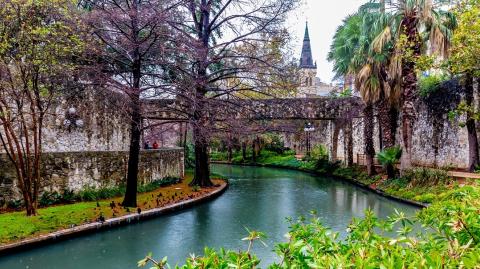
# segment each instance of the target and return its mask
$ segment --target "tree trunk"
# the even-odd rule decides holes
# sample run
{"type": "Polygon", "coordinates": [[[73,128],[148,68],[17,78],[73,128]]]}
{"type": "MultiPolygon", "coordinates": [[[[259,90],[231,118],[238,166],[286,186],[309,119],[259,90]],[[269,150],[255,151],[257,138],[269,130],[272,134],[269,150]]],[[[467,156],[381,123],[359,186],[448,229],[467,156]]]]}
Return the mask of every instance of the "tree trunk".
{"type": "Polygon", "coordinates": [[[200,129],[202,127],[194,127],[195,147],[195,169],[194,178],[190,184],[192,186],[209,187],[214,185],[210,179],[209,155],[208,154],[208,145],[207,140],[203,137],[202,132],[200,129]]]}
{"type": "Polygon", "coordinates": [[[244,140],[242,143],[242,162],[245,162],[247,159],[247,144],[244,140]]]}
{"type": "MultiPolygon", "coordinates": [[[[403,142],[402,147],[401,170],[403,171],[412,167],[413,127],[416,117],[415,102],[416,104],[417,79],[415,67],[415,62],[409,58],[405,58],[402,63],[402,72],[403,76],[402,85],[403,92],[402,93],[402,104],[401,108],[402,114],[402,136],[403,142]]],[[[420,38],[417,31],[417,22],[416,13],[403,19],[402,25],[408,40],[411,45],[407,49],[411,50],[414,56],[420,55],[420,38]]]]}
{"type": "Polygon", "coordinates": [[[396,109],[390,106],[386,100],[381,100],[378,105],[379,113],[378,112],[381,131],[382,149],[389,148],[395,146],[395,139],[397,120],[396,113],[396,109]]]}
{"type": "MultiPolygon", "coordinates": [[[[208,149],[209,134],[207,129],[208,123],[208,115],[206,109],[206,99],[205,97],[208,91],[207,86],[210,83],[208,75],[209,55],[210,44],[209,46],[210,36],[212,33],[209,27],[210,23],[210,9],[206,8],[207,5],[205,0],[202,0],[200,6],[205,7],[201,9],[201,13],[202,21],[196,25],[195,29],[198,39],[200,45],[197,49],[198,53],[198,60],[194,63],[197,66],[195,74],[196,85],[195,90],[194,97],[193,126],[193,136],[195,147],[195,167],[194,178],[190,184],[193,186],[208,187],[214,185],[210,179],[209,154],[208,149]]],[[[194,13],[194,16],[199,15],[194,13]]]]}
{"type": "Polygon", "coordinates": [[[232,135],[230,134],[228,134],[228,162],[231,163],[232,161],[233,156],[232,139],[232,135]]]}
{"type": "Polygon", "coordinates": [[[364,110],[364,116],[365,114],[364,123],[364,140],[365,146],[366,164],[367,172],[370,177],[375,174],[374,158],[375,154],[374,142],[373,138],[374,130],[374,113],[372,104],[367,104],[364,110]]]}
{"type": "Polygon", "coordinates": [[[386,170],[388,179],[394,179],[395,177],[395,172],[394,165],[388,164],[390,165],[386,165],[386,170]]]}
{"type": "Polygon", "coordinates": [[[256,139],[255,148],[256,152],[256,156],[260,156],[261,154],[262,148],[261,141],[259,136],[256,136],[255,141],[256,139]]]}
{"type": "Polygon", "coordinates": [[[195,186],[205,187],[214,186],[210,179],[209,155],[208,150],[208,133],[206,129],[208,119],[207,118],[204,111],[204,98],[205,90],[198,88],[197,91],[197,105],[196,109],[194,113],[193,134],[194,141],[195,147],[195,167],[194,178],[190,184],[190,185],[195,186]]]}
{"type": "Polygon", "coordinates": [[[256,139],[253,139],[252,142],[252,162],[255,163],[256,163],[257,159],[256,152],[256,139]]]}
{"type": "MultiPolygon", "coordinates": [[[[476,123],[473,117],[473,111],[469,109],[467,112],[467,120],[466,125],[468,133],[469,151],[469,171],[473,173],[478,166],[479,164],[479,150],[478,139],[476,129],[476,123]]],[[[474,90],[474,85],[473,87],[474,82],[473,78],[471,74],[466,74],[465,93],[465,98],[467,105],[473,108],[474,106],[474,96],[473,98],[474,90]]]]}
{"type": "MultiPolygon", "coordinates": [[[[140,94],[141,66],[142,66],[140,53],[138,44],[135,44],[136,46],[133,51],[133,60],[131,72],[132,72],[133,82],[132,88],[133,92],[131,96],[131,132],[128,164],[126,192],[122,205],[126,207],[137,207],[137,193],[139,158],[141,146],[140,144],[141,138],[141,105],[140,94]]],[[[136,41],[138,37],[138,19],[137,21],[138,11],[137,2],[134,0],[132,8],[134,12],[132,22],[133,23],[132,40],[136,41]]]]}
{"type": "Polygon", "coordinates": [[[141,128],[141,124],[140,103],[140,98],[138,94],[137,96],[133,98],[132,103],[131,133],[128,164],[126,192],[122,205],[126,207],[137,207],[137,190],[138,180],[139,160],[140,150],[141,128]]]}

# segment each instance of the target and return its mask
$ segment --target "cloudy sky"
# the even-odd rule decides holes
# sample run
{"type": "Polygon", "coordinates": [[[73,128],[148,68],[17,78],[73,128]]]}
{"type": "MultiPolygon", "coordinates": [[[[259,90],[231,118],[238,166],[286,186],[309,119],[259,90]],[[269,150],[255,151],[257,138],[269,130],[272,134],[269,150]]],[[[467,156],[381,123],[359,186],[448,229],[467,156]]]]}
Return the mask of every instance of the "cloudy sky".
{"type": "Polygon", "coordinates": [[[289,29],[295,39],[295,57],[299,58],[300,56],[305,25],[305,21],[308,20],[309,26],[313,57],[317,62],[318,68],[318,72],[317,76],[324,82],[329,82],[333,79],[332,64],[327,61],[327,56],[331,42],[336,29],[341,23],[346,16],[355,12],[361,4],[367,2],[367,0],[303,0],[303,4],[300,10],[291,16],[289,24],[289,29]]]}

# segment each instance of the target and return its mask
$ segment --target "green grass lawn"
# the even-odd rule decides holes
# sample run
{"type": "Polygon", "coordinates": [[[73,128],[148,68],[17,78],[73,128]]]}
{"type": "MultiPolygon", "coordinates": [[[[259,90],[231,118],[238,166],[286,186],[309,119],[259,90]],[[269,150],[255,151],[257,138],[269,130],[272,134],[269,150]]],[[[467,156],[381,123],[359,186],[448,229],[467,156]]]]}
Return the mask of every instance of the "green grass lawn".
{"type": "MultiPolygon", "coordinates": [[[[97,207],[97,202],[83,202],[72,204],[55,206],[39,209],[37,216],[27,217],[25,212],[16,212],[0,214],[0,244],[12,242],[27,238],[49,233],[76,225],[84,224],[96,221],[102,215],[107,219],[126,215],[136,211],[136,209],[126,209],[117,205],[122,202],[123,197],[119,197],[98,202],[101,207],[97,207]],[[109,204],[114,201],[117,206],[112,209],[109,204]]],[[[137,199],[139,207],[143,210],[147,210],[172,204],[189,197],[196,197],[212,190],[210,189],[202,189],[198,191],[194,191],[188,184],[192,178],[192,174],[188,173],[185,179],[180,183],[160,188],[155,191],[139,194],[137,199]]],[[[221,183],[219,180],[215,179],[214,183],[221,183]]]]}
{"type": "MultiPolygon", "coordinates": [[[[334,171],[333,175],[362,183],[371,186],[388,194],[397,197],[424,203],[431,203],[440,200],[448,193],[464,185],[478,187],[480,186],[480,180],[468,180],[461,182],[459,182],[451,178],[446,178],[439,182],[435,183],[432,183],[432,179],[424,179],[420,182],[416,182],[415,178],[409,178],[403,177],[392,179],[385,179],[385,176],[381,174],[373,177],[369,177],[364,170],[359,167],[347,168],[343,167],[334,171]]],[[[445,173],[445,177],[447,177],[445,172],[440,172],[443,170],[435,169],[426,169],[424,170],[429,171],[445,173]]]]}

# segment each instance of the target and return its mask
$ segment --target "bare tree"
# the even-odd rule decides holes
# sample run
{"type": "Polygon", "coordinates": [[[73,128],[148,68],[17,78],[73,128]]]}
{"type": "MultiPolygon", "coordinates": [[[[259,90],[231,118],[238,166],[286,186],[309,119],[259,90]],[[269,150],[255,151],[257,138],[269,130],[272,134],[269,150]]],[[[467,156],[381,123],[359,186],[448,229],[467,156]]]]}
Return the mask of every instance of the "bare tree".
{"type": "Polygon", "coordinates": [[[215,108],[229,104],[235,105],[235,101],[249,97],[253,93],[266,93],[273,88],[280,88],[279,78],[286,79],[286,67],[276,55],[279,51],[274,49],[266,50],[261,48],[268,44],[277,44],[275,40],[286,34],[282,26],[288,12],[296,7],[298,0],[268,0],[264,1],[248,0],[235,1],[231,0],[184,0],[180,8],[182,14],[188,14],[181,22],[175,21],[171,24],[177,34],[178,48],[182,48],[182,53],[175,63],[176,81],[176,94],[183,103],[185,110],[181,112],[187,117],[192,127],[195,150],[195,175],[191,185],[210,186],[208,145],[210,135],[214,132],[216,117],[220,116],[225,118],[225,114],[219,116],[215,108]]]}
{"type": "Polygon", "coordinates": [[[127,185],[125,197],[123,202],[123,206],[136,207],[139,156],[141,147],[142,119],[142,99],[150,97],[162,87],[163,81],[160,74],[164,74],[160,63],[166,58],[168,39],[168,30],[165,24],[170,11],[175,5],[167,0],[95,0],[82,3],[89,11],[85,17],[88,23],[92,28],[102,47],[97,51],[100,65],[95,67],[103,72],[97,72],[93,80],[96,84],[101,85],[107,91],[119,92],[125,95],[127,102],[126,108],[117,108],[127,112],[131,121],[130,144],[127,177],[126,181],[127,185]]]}

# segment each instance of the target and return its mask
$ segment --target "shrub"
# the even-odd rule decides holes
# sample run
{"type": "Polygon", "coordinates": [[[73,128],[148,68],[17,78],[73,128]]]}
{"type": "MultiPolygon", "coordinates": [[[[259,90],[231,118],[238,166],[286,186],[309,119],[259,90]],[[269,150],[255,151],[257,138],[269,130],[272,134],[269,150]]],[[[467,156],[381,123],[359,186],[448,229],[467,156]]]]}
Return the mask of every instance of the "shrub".
{"type": "Polygon", "coordinates": [[[387,172],[388,178],[394,178],[395,176],[395,164],[400,160],[402,153],[402,149],[398,146],[394,146],[396,147],[387,148],[377,154],[377,158],[380,163],[381,164],[386,168],[387,172]]]}
{"type": "Polygon", "coordinates": [[[78,196],[81,201],[97,201],[98,199],[98,190],[94,189],[96,188],[89,187],[85,187],[83,190],[78,193],[78,196]]]}
{"type": "Polygon", "coordinates": [[[419,89],[419,95],[422,97],[426,97],[440,88],[441,84],[449,79],[450,78],[446,75],[440,74],[441,75],[434,74],[426,76],[421,76],[419,79],[418,83],[419,89]]]}
{"type": "Polygon", "coordinates": [[[191,143],[187,143],[186,147],[185,148],[185,168],[194,168],[195,166],[195,156],[194,145],[191,143]]]}
{"type": "Polygon", "coordinates": [[[210,154],[210,160],[215,161],[224,161],[228,160],[228,153],[226,152],[221,152],[215,151],[210,154]]]}
{"type": "Polygon", "coordinates": [[[341,161],[329,162],[328,155],[322,157],[317,160],[316,159],[314,170],[320,173],[330,174],[333,174],[334,172],[335,171],[339,169],[341,165],[341,161]]]}
{"type": "Polygon", "coordinates": [[[19,199],[17,200],[11,200],[7,202],[7,208],[13,210],[18,210],[22,209],[24,205],[23,200],[19,199]]]}
{"type": "Polygon", "coordinates": [[[439,169],[423,168],[415,168],[404,171],[402,178],[410,185],[407,187],[420,187],[418,186],[425,187],[432,186],[440,184],[445,185],[451,183],[452,179],[448,175],[447,171],[439,169]]]}
{"type": "Polygon", "coordinates": [[[326,159],[328,160],[329,156],[329,153],[327,147],[321,144],[319,144],[314,146],[311,153],[311,157],[315,160],[326,159]]]}
{"type": "Polygon", "coordinates": [[[52,205],[60,203],[61,199],[61,195],[59,193],[55,192],[49,192],[45,191],[47,192],[43,192],[41,196],[39,201],[39,205],[42,207],[46,207],[52,205]]]}
{"type": "Polygon", "coordinates": [[[265,144],[265,150],[277,153],[278,154],[282,154],[284,153],[286,149],[284,145],[284,142],[279,135],[270,133],[262,135],[263,140],[265,144]]]}
{"type": "Polygon", "coordinates": [[[61,203],[66,203],[64,204],[72,203],[76,202],[78,199],[78,197],[73,190],[71,190],[65,189],[65,191],[64,189],[60,198],[61,199],[61,203]]]}
{"type": "Polygon", "coordinates": [[[156,180],[148,184],[139,186],[138,188],[138,192],[141,193],[150,192],[162,187],[179,183],[181,181],[180,178],[172,177],[168,177],[158,180],[156,180]]]}

